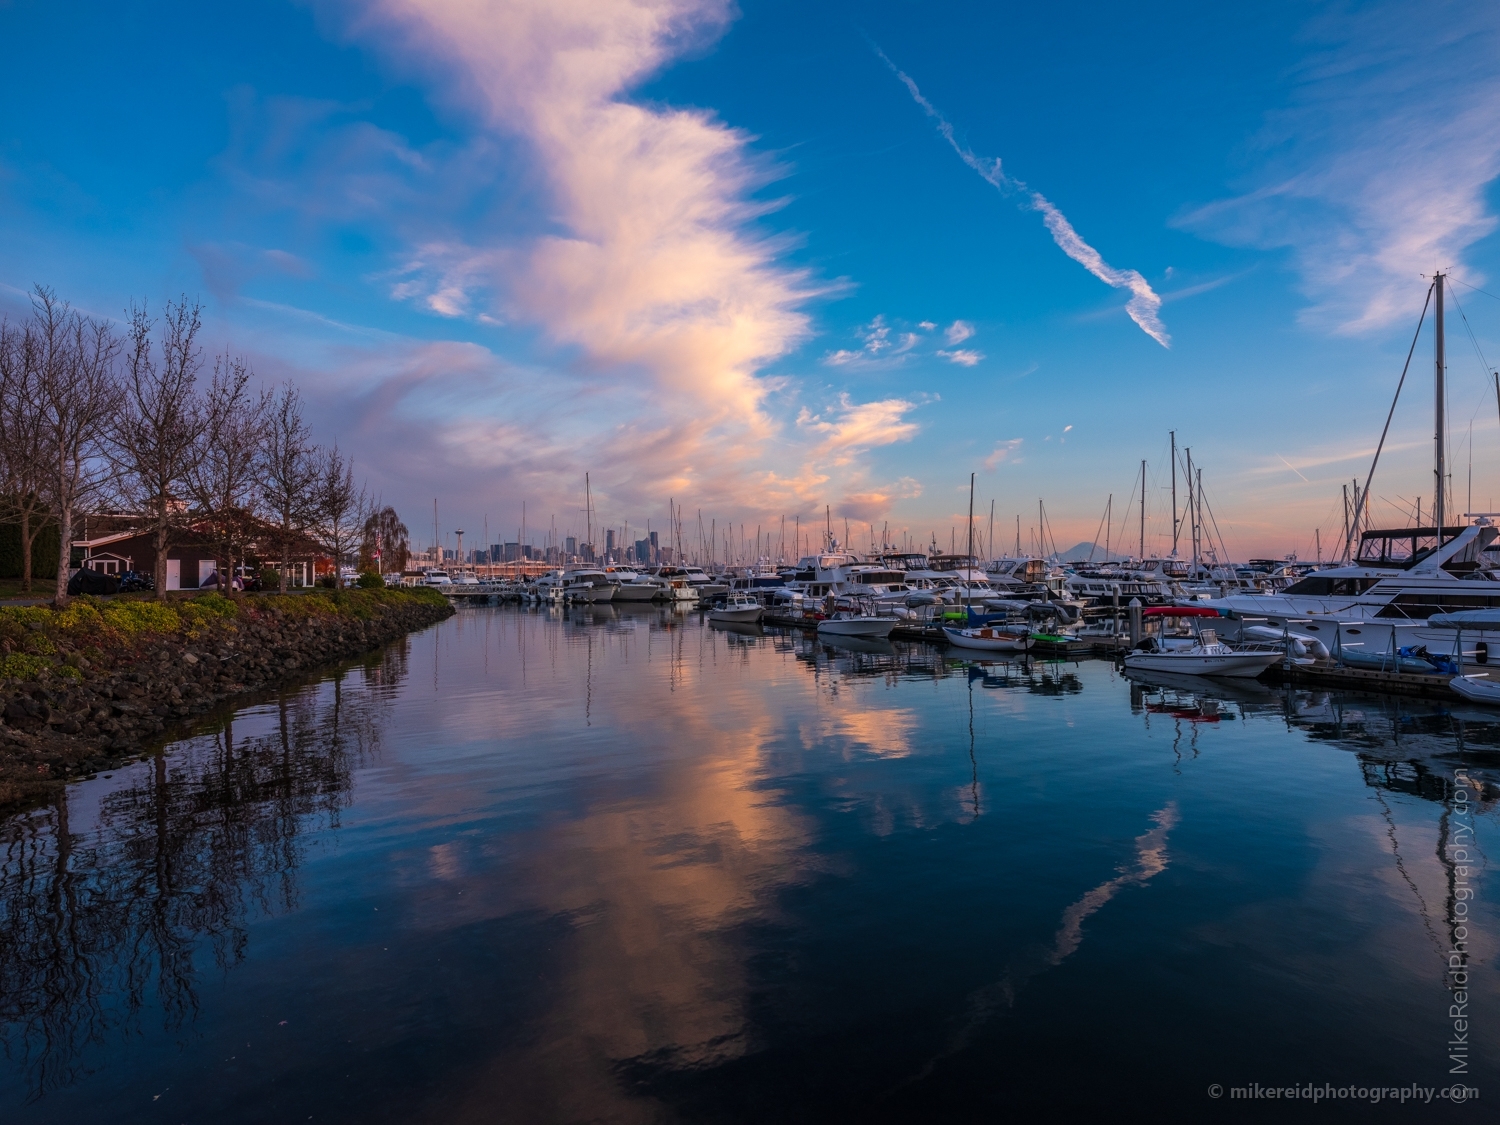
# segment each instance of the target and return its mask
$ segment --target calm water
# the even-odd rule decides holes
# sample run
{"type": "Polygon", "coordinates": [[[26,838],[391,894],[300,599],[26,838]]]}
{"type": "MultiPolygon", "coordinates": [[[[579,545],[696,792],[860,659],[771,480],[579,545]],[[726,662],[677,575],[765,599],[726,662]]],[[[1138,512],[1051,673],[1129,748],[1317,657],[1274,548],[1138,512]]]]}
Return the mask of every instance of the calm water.
{"type": "Polygon", "coordinates": [[[1227,1087],[1251,1085],[1477,1086],[1480,1104],[1322,1105],[1308,1117],[1479,1118],[1500,1094],[1500,990],[1495,969],[1500,893],[1483,857],[1495,846],[1500,717],[1407,701],[1230,687],[1131,685],[1107,664],[978,666],[921,646],[828,647],[805,637],[718,632],[683,614],[474,609],[319,683],[242,710],[222,729],[176,745],[166,756],[69,789],[66,804],[0,825],[0,1117],[9,1122],[296,1122],[993,1120],[1083,1107],[1268,1118],[1296,1107],[1230,1101],[1227,1087]],[[1468,1075],[1452,1076],[1446,952],[1465,911],[1472,959],[1468,1075]]]}

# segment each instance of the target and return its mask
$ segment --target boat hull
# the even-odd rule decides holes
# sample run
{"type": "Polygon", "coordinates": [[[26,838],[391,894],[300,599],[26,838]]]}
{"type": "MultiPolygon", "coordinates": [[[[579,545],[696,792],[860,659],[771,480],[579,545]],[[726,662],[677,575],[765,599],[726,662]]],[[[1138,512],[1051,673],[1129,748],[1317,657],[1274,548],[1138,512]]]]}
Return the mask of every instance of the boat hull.
{"type": "Polygon", "coordinates": [[[888,637],[892,630],[898,622],[896,618],[870,617],[831,619],[820,621],[817,626],[817,632],[822,635],[884,639],[888,637]]]}
{"type": "Polygon", "coordinates": [[[764,611],[763,607],[757,606],[748,608],[720,609],[713,609],[708,612],[708,619],[713,622],[728,623],[741,623],[748,624],[761,621],[764,611]]]}
{"type": "Polygon", "coordinates": [[[1500,684],[1487,679],[1474,676],[1454,676],[1449,682],[1450,688],[1463,698],[1472,702],[1496,706],[1500,706],[1500,684]]]}
{"type": "Polygon", "coordinates": [[[650,602],[662,594],[661,587],[649,584],[641,584],[625,583],[615,587],[613,600],[617,602],[650,602]]]}
{"type": "Polygon", "coordinates": [[[985,629],[958,629],[944,626],[943,631],[951,645],[962,648],[995,652],[1024,652],[1029,650],[1034,642],[1030,635],[1007,634],[997,630],[985,629]]]}
{"type": "Polygon", "coordinates": [[[1283,657],[1281,653],[1233,653],[1222,655],[1165,652],[1153,653],[1132,652],[1125,656],[1126,670],[1187,675],[1239,678],[1255,678],[1283,657]]]}

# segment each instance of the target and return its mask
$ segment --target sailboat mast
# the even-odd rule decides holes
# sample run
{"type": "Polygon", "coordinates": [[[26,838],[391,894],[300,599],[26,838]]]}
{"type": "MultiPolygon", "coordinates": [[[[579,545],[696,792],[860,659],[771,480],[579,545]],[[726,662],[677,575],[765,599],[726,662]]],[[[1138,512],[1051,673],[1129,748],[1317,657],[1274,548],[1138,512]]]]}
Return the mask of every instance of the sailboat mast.
{"type": "Polygon", "coordinates": [[[1446,508],[1445,499],[1445,392],[1444,286],[1445,274],[1435,273],[1435,469],[1436,481],[1434,510],[1437,544],[1441,546],[1446,508]]]}
{"type": "Polygon", "coordinates": [[[1178,549],[1179,535],[1179,524],[1177,502],[1176,472],[1177,468],[1175,446],[1175,430],[1169,432],[1171,441],[1172,483],[1172,557],[1176,557],[1178,549]]]}
{"type": "Polygon", "coordinates": [[[1142,470],[1140,500],[1140,560],[1145,561],[1144,541],[1146,516],[1146,497],[1147,461],[1142,459],[1142,470]]]}
{"type": "Polygon", "coordinates": [[[1190,532],[1193,575],[1197,579],[1198,557],[1198,544],[1199,540],[1196,517],[1196,510],[1194,496],[1193,469],[1190,447],[1185,450],[1186,460],[1186,471],[1188,490],[1188,515],[1190,523],[1190,532]]]}

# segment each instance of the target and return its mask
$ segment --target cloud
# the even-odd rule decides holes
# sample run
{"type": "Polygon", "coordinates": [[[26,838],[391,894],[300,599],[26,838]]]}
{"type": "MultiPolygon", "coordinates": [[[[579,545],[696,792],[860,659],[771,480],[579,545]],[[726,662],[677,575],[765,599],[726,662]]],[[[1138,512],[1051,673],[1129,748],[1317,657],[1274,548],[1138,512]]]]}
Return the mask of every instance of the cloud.
{"type": "Polygon", "coordinates": [[[888,361],[904,355],[912,350],[921,339],[914,333],[906,332],[893,337],[891,328],[883,315],[878,315],[868,324],[859,327],[855,333],[862,343],[859,349],[839,349],[826,355],[822,363],[829,366],[843,366],[856,363],[869,364],[878,361],[888,361]]]}
{"type": "Polygon", "coordinates": [[[998,443],[984,461],[983,466],[988,471],[994,471],[1002,462],[1018,463],[1021,459],[1018,455],[1024,439],[1016,438],[998,443]]]}
{"type": "Polygon", "coordinates": [[[875,52],[905,86],[916,103],[933,119],[940,134],[966,164],[1005,196],[1020,193],[1025,197],[1024,207],[1039,213],[1058,247],[1100,280],[1114,288],[1128,290],[1132,295],[1126,306],[1127,314],[1144,332],[1164,347],[1170,347],[1170,337],[1158,316],[1162,301],[1137,270],[1112,268],[1096,250],[1082,239],[1061,212],[1040,193],[1004,173],[1000,158],[982,158],[958,142],[952,125],[921,92],[914,81],[899,68],[876,46],[875,52]]]}
{"type": "Polygon", "coordinates": [[[918,327],[925,331],[931,331],[935,330],[937,326],[936,323],[928,320],[919,322],[918,327]]]}
{"type": "MultiPolygon", "coordinates": [[[[749,137],[702,110],[629,102],[629,90],[674,58],[720,35],[734,12],[727,0],[604,0],[589,4],[531,0],[385,0],[351,18],[352,32],[423,76],[479,129],[476,145],[510,146],[529,170],[537,220],[501,225],[457,219],[414,242],[386,281],[394,298],[415,303],[439,316],[534,328],[542,358],[584,397],[594,432],[564,459],[570,473],[601,462],[604,449],[633,446],[637,466],[618,469],[638,501],[651,502],[672,488],[708,503],[761,505],[752,481],[763,464],[800,457],[784,443],[806,436],[767,401],[781,383],[764,376],[766,366],[797,347],[811,332],[805,303],[832,288],[781,262],[786,243],[758,226],[772,206],[755,195],[779,171],[749,151],[749,137]]],[[[461,168],[476,200],[485,182],[478,161],[461,168]]],[[[870,354],[897,350],[894,340],[867,339],[870,354]]],[[[537,421],[550,436],[558,428],[545,416],[537,421]]]]}
{"type": "Polygon", "coordinates": [[[844,464],[856,452],[911,439],[917,431],[917,425],[904,417],[919,404],[903,399],[889,399],[860,404],[853,403],[847,393],[839,396],[837,407],[820,414],[813,414],[805,408],[799,414],[798,425],[808,433],[818,435],[820,453],[832,456],[836,464],[844,464]]]}
{"type": "Polygon", "coordinates": [[[956,345],[974,336],[976,330],[971,323],[960,320],[956,320],[945,332],[946,342],[951,346],[956,345]]]}
{"type": "Polygon", "coordinates": [[[1487,195],[1500,170],[1500,72],[1493,63],[1500,46],[1500,7],[1440,1],[1422,6],[1388,3],[1354,9],[1338,7],[1308,24],[1305,37],[1314,45],[1298,69],[1289,105],[1269,117],[1254,146],[1254,170],[1243,179],[1241,194],[1190,211],[1177,225],[1228,244],[1266,249],[1289,248],[1309,304],[1303,320],[1344,334],[1358,333],[1414,318],[1425,283],[1419,275],[1446,267],[1480,285],[1484,279],[1463,261],[1466,251],[1497,228],[1487,195]]]}
{"type": "Polygon", "coordinates": [[[945,358],[952,363],[968,367],[973,367],[983,360],[984,354],[977,351],[965,349],[949,350],[939,349],[936,354],[945,358]]]}

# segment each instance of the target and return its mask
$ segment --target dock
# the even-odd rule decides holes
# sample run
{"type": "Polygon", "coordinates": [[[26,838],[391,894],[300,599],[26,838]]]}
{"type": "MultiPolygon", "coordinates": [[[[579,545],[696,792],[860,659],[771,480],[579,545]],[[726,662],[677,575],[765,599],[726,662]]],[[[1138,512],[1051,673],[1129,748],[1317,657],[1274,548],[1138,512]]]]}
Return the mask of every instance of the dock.
{"type": "Polygon", "coordinates": [[[1286,684],[1296,687],[1318,687],[1415,696],[1448,700],[1461,699],[1449,686],[1451,675],[1390,672],[1351,668],[1331,663],[1322,665],[1294,665],[1273,664],[1261,677],[1264,682],[1286,684]]]}

